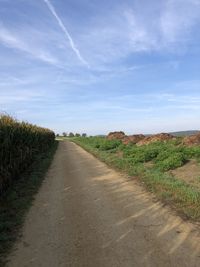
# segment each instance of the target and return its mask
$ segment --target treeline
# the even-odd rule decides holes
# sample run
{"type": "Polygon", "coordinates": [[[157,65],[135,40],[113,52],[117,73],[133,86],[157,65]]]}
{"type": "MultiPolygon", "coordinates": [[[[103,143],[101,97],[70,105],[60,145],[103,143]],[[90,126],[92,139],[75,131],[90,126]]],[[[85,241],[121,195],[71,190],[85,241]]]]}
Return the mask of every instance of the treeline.
{"type": "MultiPolygon", "coordinates": [[[[71,132],[67,133],[68,132],[63,132],[62,135],[64,137],[87,137],[87,134],[85,133],[79,134],[81,133],[75,133],[71,132]]],[[[59,137],[61,135],[58,134],[55,136],[59,137]]]]}
{"type": "Polygon", "coordinates": [[[9,116],[5,115],[0,115],[0,193],[8,185],[14,180],[18,178],[21,173],[27,169],[37,155],[48,150],[55,142],[55,136],[54,132],[48,129],[39,127],[35,125],[30,124],[26,122],[20,122],[13,118],[9,116]]]}

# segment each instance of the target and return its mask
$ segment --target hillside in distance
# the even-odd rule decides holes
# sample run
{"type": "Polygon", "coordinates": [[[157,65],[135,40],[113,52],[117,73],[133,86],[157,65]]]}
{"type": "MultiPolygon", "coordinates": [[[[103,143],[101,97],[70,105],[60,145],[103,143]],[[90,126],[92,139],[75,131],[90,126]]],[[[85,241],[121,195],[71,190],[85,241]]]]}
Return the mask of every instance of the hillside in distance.
{"type": "Polygon", "coordinates": [[[185,131],[181,131],[175,132],[171,132],[169,133],[175,136],[186,136],[193,135],[199,133],[200,133],[200,131],[198,130],[189,130],[185,131]]]}
{"type": "MultiPolygon", "coordinates": [[[[179,137],[183,136],[187,136],[192,135],[199,133],[200,133],[200,130],[189,130],[185,131],[181,131],[173,132],[169,132],[169,134],[176,136],[181,136],[179,137]]],[[[108,136],[104,134],[101,134],[97,135],[94,136],[98,137],[104,137],[108,136]]],[[[143,134],[146,136],[150,136],[153,134],[143,134]]]]}

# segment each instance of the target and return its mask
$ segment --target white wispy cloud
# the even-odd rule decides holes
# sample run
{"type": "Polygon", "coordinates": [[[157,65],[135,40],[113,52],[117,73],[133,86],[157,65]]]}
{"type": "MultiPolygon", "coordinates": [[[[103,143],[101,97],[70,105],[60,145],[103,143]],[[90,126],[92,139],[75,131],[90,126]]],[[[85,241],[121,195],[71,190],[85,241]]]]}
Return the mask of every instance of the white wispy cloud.
{"type": "Polygon", "coordinates": [[[171,48],[170,43],[176,45],[176,51],[181,49],[181,46],[187,46],[188,42],[190,41],[191,35],[200,21],[200,0],[167,0],[160,3],[156,1],[152,5],[152,10],[157,10],[157,14],[152,17],[150,10],[146,10],[143,4],[140,5],[136,13],[133,7],[124,11],[125,16],[128,22],[129,27],[130,37],[133,43],[132,50],[133,52],[138,50],[141,51],[142,49],[148,51],[155,50],[153,51],[161,50],[167,52],[169,52],[171,48]],[[143,16],[144,11],[145,11],[145,16],[143,16]]]}
{"type": "Polygon", "coordinates": [[[0,107],[1,109],[1,105],[10,105],[15,104],[20,102],[21,103],[26,103],[27,101],[32,102],[38,101],[39,100],[43,98],[44,98],[45,94],[44,96],[43,92],[35,92],[28,90],[30,91],[24,90],[17,90],[19,91],[5,92],[6,91],[2,92],[1,90],[0,95],[0,107]]]}
{"type": "MultiPolygon", "coordinates": [[[[86,27],[81,24],[76,23],[76,33],[77,43],[81,43],[81,49],[88,60],[87,62],[77,47],[71,35],[49,0],[43,0],[54,17],[62,31],[56,31],[53,27],[49,27],[49,21],[40,28],[36,25],[19,27],[12,29],[6,28],[0,25],[0,43],[8,47],[21,51],[34,58],[61,68],[66,69],[67,63],[69,68],[74,68],[74,73],[78,73],[81,70],[76,71],[77,61],[74,61],[72,57],[74,52],[81,63],[86,66],[89,66],[89,60],[92,71],[96,71],[98,78],[85,78],[89,83],[111,78],[116,75],[123,75],[124,72],[116,71],[116,67],[121,59],[125,58],[134,53],[157,51],[165,51],[169,52],[171,44],[175,45],[180,52],[182,46],[187,44],[189,34],[193,30],[193,26],[198,23],[200,16],[199,0],[166,0],[163,5],[159,5],[156,0],[152,6],[159,6],[159,11],[156,17],[152,18],[148,10],[142,10],[146,8],[141,2],[138,9],[133,6],[123,5],[119,2],[116,2],[116,8],[106,11],[103,18],[97,15],[87,23],[86,27]],[[187,16],[184,15],[187,10],[187,16]],[[33,35],[35,39],[31,39],[33,35]],[[105,69],[108,71],[101,71],[105,69]]],[[[71,80],[71,75],[64,74],[67,81],[71,80]]],[[[176,62],[171,65],[174,69],[178,66],[176,62]]],[[[126,72],[132,69],[124,67],[126,72]]]]}
{"type": "MultiPolygon", "coordinates": [[[[115,62],[134,53],[149,52],[155,52],[176,53],[181,51],[185,52],[185,49],[192,38],[196,27],[200,21],[200,0],[167,0],[165,1],[152,1],[152,5],[144,5],[145,0],[138,3],[136,8],[133,0],[133,5],[129,5],[118,2],[112,10],[106,10],[104,17],[98,16],[94,17],[91,24],[87,24],[85,28],[81,26],[81,36],[78,36],[82,45],[82,49],[93,65],[102,64],[107,64],[111,62],[115,62]]],[[[176,68],[178,64],[171,66],[176,68]]]]}
{"type": "Polygon", "coordinates": [[[188,35],[190,32],[192,28],[196,23],[200,22],[200,1],[198,0],[169,0],[167,1],[166,1],[161,15],[160,22],[160,29],[165,42],[168,43],[174,42],[187,41],[188,37],[188,35]]]}
{"type": "Polygon", "coordinates": [[[72,49],[80,61],[88,67],[89,67],[89,65],[87,61],[83,58],[79,50],[76,46],[70,34],[69,33],[69,32],[63,23],[61,19],[58,15],[53,6],[50,2],[49,0],[44,0],[44,1],[47,5],[52,14],[55,18],[57,20],[58,24],[63,32],[67,38],[67,39],[69,42],[72,49]]]}
{"type": "Polygon", "coordinates": [[[117,62],[119,60],[128,56],[133,53],[137,53],[149,51],[157,49],[160,47],[160,43],[157,40],[157,30],[156,33],[149,29],[148,24],[146,25],[142,24],[139,19],[135,14],[134,10],[130,8],[119,7],[115,10],[111,10],[106,12],[102,21],[102,17],[94,18],[91,25],[87,25],[87,28],[82,28],[80,32],[79,41],[82,45],[82,49],[89,59],[93,67],[98,66],[99,68],[108,64],[117,62]]]}
{"type": "Polygon", "coordinates": [[[0,43],[7,47],[18,50],[24,52],[30,56],[37,59],[47,63],[55,65],[58,64],[58,60],[47,51],[30,44],[30,43],[24,41],[15,33],[14,33],[2,26],[0,26],[0,43]]]}

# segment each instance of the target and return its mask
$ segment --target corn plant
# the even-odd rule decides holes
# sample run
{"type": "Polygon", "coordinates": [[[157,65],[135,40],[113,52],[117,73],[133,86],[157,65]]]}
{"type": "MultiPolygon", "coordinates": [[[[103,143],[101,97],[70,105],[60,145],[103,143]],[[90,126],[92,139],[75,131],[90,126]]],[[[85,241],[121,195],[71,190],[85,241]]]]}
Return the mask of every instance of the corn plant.
{"type": "Polygon", "coordinates": [[[55,140],[55,136],[54,132],[48,129],[39,127],[35,125],[30,124],[26,122],[20,122],[13,118],[7,115],[0,115],[0,192],[2,192],[3,188],[11,183],[15,179],[25,170],[26,170],[31,163],[38,154],[45,151],[51,147],[55,140]]]}

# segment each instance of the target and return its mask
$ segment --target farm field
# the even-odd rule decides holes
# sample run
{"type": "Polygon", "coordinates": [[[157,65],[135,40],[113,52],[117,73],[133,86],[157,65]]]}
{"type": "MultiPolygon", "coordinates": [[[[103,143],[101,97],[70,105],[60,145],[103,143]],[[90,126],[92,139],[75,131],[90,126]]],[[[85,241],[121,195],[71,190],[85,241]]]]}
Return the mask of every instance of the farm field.
{"type": "Polygon", "coordinates": [[[200,146],[196,145],[188,146],[183,143],[184,138],[172,138],[168,140],[149,143],[147,137],[147,144],[141,144],[141,140],[138,144],[125,144],[119,139],[114,138],[110,140],[106,138],[96,137],[90,137],[86,138],[74,138],[73,141],[105,162],[116,169],[124,172],[134,179],[137,178],[138,181],[145,185],[147,189],[155,194],[157,198],[170,205],[181,215],[185,218],[200,221],[200,146]]]}

